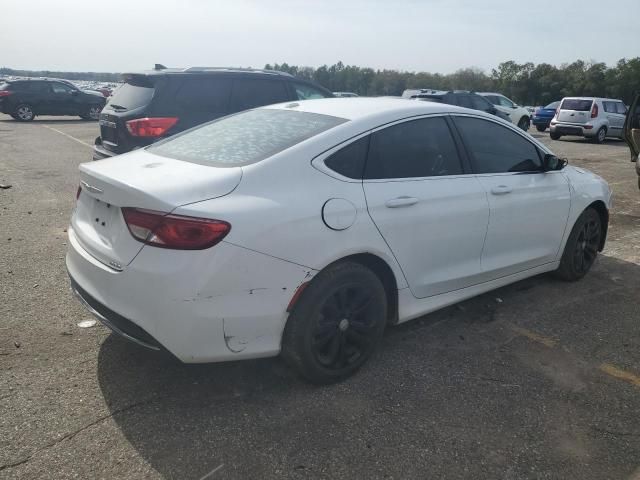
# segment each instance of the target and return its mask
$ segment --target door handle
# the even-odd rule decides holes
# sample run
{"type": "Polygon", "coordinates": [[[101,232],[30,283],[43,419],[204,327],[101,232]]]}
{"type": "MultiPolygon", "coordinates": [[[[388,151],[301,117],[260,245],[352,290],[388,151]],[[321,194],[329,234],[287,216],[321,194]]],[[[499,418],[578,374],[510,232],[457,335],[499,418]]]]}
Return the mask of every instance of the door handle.
{"type": "Polygon", "coordinates": [[[491,193],[495,195],[502,195],[510,193],[512,190],[512,188],[506,185],[500,185],[496,186],[491,189],[491,193]]]}
{"type": "Polygon", "coordinates": [[[419,202],[418,198],[405,196],[394,198],[386,201],[385,206],[389,208],[396,208],[410,206],[419,202]]]}

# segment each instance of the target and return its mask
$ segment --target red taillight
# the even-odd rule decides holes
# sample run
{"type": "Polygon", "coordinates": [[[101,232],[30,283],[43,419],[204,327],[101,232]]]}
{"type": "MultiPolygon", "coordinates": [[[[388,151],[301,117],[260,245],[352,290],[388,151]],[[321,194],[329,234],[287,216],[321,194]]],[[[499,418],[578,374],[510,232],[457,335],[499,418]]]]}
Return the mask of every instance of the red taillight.
{"type": "Polygon", "coordinates": [[[3,90],[1,91],[0,92],[0,97],[5,97],[11,95],[13,92],[7,90],[3,90]]]}
{"type": "Polygon", "coordinates": [[[591,111],[591,118],[596,118],[598,115],[598,106],[594,101],[591,111]]]}
{"type": "Polygon", "coordinates": [[[76,200],[78,200],[82,190],[82,187],[80,186],[79,185],[76,193],[76,200]]]}
{"type": "Polygon", "coordinates": [[[151,118],[147,117],[145,118],[135,119],[126,122],[126,126],[130,134],[137,137],[157,137],[164,134],[177,123],[178,119],[177,117],[155,117],[151,118]]]}
{"type": "Polygon", "coordinates": [[[220,242],[231,230],[231,225],[224,221],[194,217],[167,214],[162,212],[126,207],[122,210],[124,219],[133,237],[137,240],[146,244],[162,248],[190,250],[197,250],[209,248],[220,242]]]}

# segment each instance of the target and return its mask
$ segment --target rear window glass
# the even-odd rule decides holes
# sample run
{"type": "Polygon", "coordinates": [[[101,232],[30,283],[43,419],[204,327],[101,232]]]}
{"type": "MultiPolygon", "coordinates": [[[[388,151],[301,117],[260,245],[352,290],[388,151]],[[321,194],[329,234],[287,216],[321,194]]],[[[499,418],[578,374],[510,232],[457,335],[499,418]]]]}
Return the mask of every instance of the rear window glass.
{"type": "Polygon", "coordinates": [[[560,102],[556,101],[549,104],[544,107],[546,109],[557,109],[558,106],[560,102]]]}
{"type": "Polygon", "coordinates": [[[576,99],[565,99],[562,103],[561,109],[565,110],[584,111],[590,111],[592,104],[592,100],[576,99]]]}
{"type": "Polygon", "coordinates": [[[158,155],[205,165],[220,166],[241,166],[261,161],[318,134],[347,121],[346,119],[325,115],[287,110],[267,109],[259,109],[247,111],[211,122],[149,147],[149,151],[158,155]]]}
{"type": "Polygon", "coordinates": [[[137,86],[127,83],[125,83],[114,91],[109,100],[107,107],[116,110],[131,110],[148,105],[153,97],[155,89],[153,87],[141,86],[137,86]]]}

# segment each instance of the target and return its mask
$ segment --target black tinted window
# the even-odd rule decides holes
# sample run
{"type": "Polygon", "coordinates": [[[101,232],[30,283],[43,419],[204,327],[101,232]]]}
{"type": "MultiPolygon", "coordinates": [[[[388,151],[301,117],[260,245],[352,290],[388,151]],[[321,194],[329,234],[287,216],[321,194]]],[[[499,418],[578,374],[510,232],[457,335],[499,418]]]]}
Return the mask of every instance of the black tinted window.
{"type": "Polygon", "coordinates": [[[74,89],[70,86],[59,82],[50,82],[51,87],[54,93],[61,94],[67,94],[71,93],[74,89]]]}
{"type": "Polygon", "coordinates": [[[492,108],[492,105],[484,98],[478,95],[472,95],[471,98],[472,104],[474,109],[478,110],[485,111],[492,108]]]}
{"type": "Polygon", "coordinates": [[[233,81],[233,85],[231,99],[230,112],[236,112],[257,107],[283,102],[289,99],[284,82],[279,80],[247,79],[238,79],[233,81]]]}
{"type": "Polygon", "coordinates": [[[454,142],[446,122],[442,117],[414,120],[395,125],[376,132],[371,137],[369,152],[366,169],[365,178],[370,179],[424,177],[460,174],[462,173],[461,165],[454,142]]]}
{"type": "Polygon", "coordinates": [[[561,109],[565,110],[584,111],[590,111],[592,106],[592,100],[572,99],[566,99],[562,101],[561,109]]]}
{"type": "Polygon", "coordinates": [[[367,136],[356,141],[350,144],[333,154],[324,161],[325,165],[336,172],[346,177],[356,179],[361,179],[363,174],[365,160],[369,143],[369,137],[367,136]]]}
{"type": "Polygon", "coordinates": [[[185,79],[176,96],[176,102],[180,110],[191,112],[204,112],[226,114],[231,90],[231,79],[219,77],[197,77],[185,79]]]}
{"type": "Polygon", "coordinates": [[[470,95],[456,95],[456,100],[457,100],[456,104],[462,107],[473,109],[474,109],[473,103],[470,95]]]}
{"type": "Polygon", "coordinates": [[[493,173],[535,171],[540,170],[542,165],[536,146],[519,134],[507,128],[490,121],[467,117],[456,117],[455,121],[463,137],[465,144],[475,161],[475,167],[478,173],[493,173]]]}
{"type": "Polygon", "coordinates": [[[117,110],[130,110],[142,107],[148,105],[153,97],[155,92],[154,87],[143,86],[126,83],[115,89],[110,99],[109,97],[107,108],[111,108],[117,110]]]}

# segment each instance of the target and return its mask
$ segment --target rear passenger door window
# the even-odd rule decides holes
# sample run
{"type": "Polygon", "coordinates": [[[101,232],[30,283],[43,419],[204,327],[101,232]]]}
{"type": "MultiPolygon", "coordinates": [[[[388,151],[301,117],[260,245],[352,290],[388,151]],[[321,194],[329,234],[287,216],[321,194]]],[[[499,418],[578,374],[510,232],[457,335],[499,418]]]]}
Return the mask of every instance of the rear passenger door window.
{"type": "Polygon", "coordinates": [[[469,153],[474,161],[476,173],[538,172],[542,171],[541,159],[536,146],[521,135],[508,128],[491,121],[477,118],[460,116],[454,118],[469,153]]]}
{"type": "Polygon", "coordinates": [[[284,102],[289,100],[285,84],[282,80],[244,78],[234,80],[232,89],[230,105],[230,113],[236,112],[267,105],[284,102]]]}
{"type": "Polygon", "coordinates": [[[369,135],[347,145],[330,156],[323,161],[328,168],[345,177],[353,179],[362,179],[365,162],[369,144],[369,135]]]}
{"type": "Polygon", "coordinates": [[[607,113],[617,113],[616,105],[615,102],[605,101],[603,102],[604,110],[607,113]]]}
{"type": "Polygon", "coordinates": [[[372,133],[365,172],[365,179],[387,179],[428,177],[463,174],[463,172],[456,146],[446,121],[443,117],[436,117],[409,121],[394,125],[372,133]]]}
{"type": "Polygon", "coordinates": [[[617,113],[622,115],[626,115],[627,111],[626,107],[623,103],[619,102],[617,102],[616,105],[616,109],[617,113]]]}
{"type": "Polygon", "coordinates": [[[231,91],[231,79],[220,76],[218,77],[203,77],[189,78],[185,79],[176,95],[176,103],[180,112],[199,113],[204,113],[211,114],[211,118],[215,118],[226,114],[228,110],[229,99],[231,91]]]}

